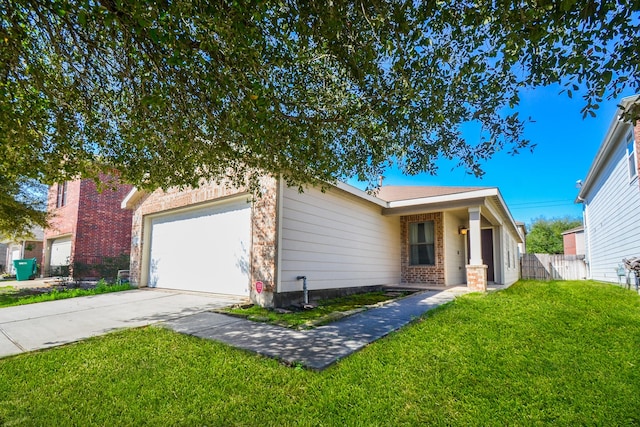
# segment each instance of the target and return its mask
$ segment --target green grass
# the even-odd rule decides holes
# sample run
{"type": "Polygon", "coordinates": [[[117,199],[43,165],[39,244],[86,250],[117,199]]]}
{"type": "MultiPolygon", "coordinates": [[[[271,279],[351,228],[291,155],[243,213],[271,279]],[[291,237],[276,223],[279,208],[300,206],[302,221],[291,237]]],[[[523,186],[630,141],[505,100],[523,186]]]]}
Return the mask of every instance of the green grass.
{"type": "Polygon", "coordinates": [[[346,426],[487,425],[529,426],[534,425],[640,425],[640,297],[632,291],[593,282],[522,282],[502,292],[465,295],[319,373],[293,368],[268,359],[212,342],[154,327],[124,331],[72,345],[0,360],[0,425],[99,425],[346,426]]]}
{"type": "MultiPolygon", "coordinates": [[[[312,309],[296,311],[289,313],[279,313],[273,310],[254,305],[249,307],[233,307],[222,310],[222,311],[247,318],[253,320],[270,323],[292,328],[305,328],[322,325],[342,317],[347,313],[353,310],[359,309],[393,299],[397,298],[397,296],[391,296],[384,292],[370,292],[368,293],[358,294],[332,299],[320,301],[316,307],[312,309]]],[[[399,296],[406,295],[404,293],[399,296]]]]}
{"type": "Polygon", "coordinates": [[[4,307],[30,304],[48,301],[101,294],[105,293],[129,290],[134,289],[128,284],[117,284],[111,285],[99,282],[95,288],[91,289],[70,289],[60,290],[54,289],[46,293],[40,293],[34,294],[32,289],[22,289],[18,290],[10,286],[0,287],[0,308],[4,307]]]}

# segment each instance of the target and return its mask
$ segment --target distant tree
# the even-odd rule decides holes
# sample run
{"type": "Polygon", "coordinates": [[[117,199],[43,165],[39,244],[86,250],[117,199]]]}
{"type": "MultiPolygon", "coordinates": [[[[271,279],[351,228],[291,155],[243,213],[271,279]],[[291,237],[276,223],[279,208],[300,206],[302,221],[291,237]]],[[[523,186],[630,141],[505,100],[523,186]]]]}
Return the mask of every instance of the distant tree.
{"type": "Polygon", "coordinates": [[[564,250],[562,233],[568,230],[582,225],[582,221],[578,218],[565,217],[563,218],[545,219],[544,217],[538,217],[533,223],[526,239],[527,252],[532,253],[562,254],[564,250]]]}
{"type": "Polygon", "coordinates": [[[24,179],[12,180],[12,179],[0,174],[0,208],[0,235],[13,239],[18,239],[29,236],[33,228],[38,226],[45,227],[47,222],[47,214],[46,210],[47,192],[48,187],[34,180],[24,179]]]}

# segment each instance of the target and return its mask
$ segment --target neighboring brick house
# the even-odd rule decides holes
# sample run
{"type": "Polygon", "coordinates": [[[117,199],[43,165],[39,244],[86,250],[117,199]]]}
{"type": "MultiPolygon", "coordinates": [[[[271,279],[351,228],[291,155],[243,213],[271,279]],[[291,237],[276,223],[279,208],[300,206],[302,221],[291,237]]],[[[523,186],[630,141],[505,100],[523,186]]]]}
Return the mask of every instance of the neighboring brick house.
{"type": "Polygon", "coordinates": [[[585,254],[584,226],[580,226],[575,228],[568,230],[562,233],[563,239],[563,251],[564,255],[580,255],[584,256],[585,254]]]}
{"type": "Polygon", "coordinates": [[[112,176],[101,174],[99,179],[106,187],[100,192],[93,179],[86,179],[70,181],[50,186],[48,196],[48,211],[53,215],[49,226],[44,232],[44,276],[70,274],[75,278],[100,278],[104,273],[103,268],[108,268],[118,263],[127,265],[131,243],[131,212],[122,210],[120,206],[121,201],[131,190],[132,186],[117,183],[112,176]]]}
{"type": "Polygon", "coordinates": [[[133,211],[131,282],[142,287],[170,288],[251,296],[253,302],[265,306],[282,306],[302,299],[303,276],[307,277],[307,286],[312,299],[399,284],[438,287],[464,285],[476,290],[485,290],[488,283],[510,285],[519,278],[518,245],[524,241],[497,188],[459,187],[381,187],[376,197],[341,182],[323,192],[316,188],[306,188],[302,194],[279,179],[264,177],[261,183],[261,197],[254,200],[247,191],[211,184],[204,185],[197,189],[144,192],[133,189],[122,203],[122,207],[133,211]]]}

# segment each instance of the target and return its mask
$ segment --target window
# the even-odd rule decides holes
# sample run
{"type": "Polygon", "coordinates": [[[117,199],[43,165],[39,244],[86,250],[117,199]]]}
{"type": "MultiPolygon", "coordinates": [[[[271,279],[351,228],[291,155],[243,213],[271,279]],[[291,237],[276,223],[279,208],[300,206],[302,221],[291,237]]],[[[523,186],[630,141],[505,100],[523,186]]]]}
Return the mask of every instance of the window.
{"type": "Polygon", "coordinates": [[[66,205],[67,197],[67,182],[65,181],[64,183],[60,184],[57,185],[57,196],[56,207],[61,207],[66,205]]]}
{"type": "Polygon", "coordinates": [[[426,221],[428,222],[414,223],[409,224],[410,265],[435,265],[434,225],[434,221],[426,221]]]}
{"type": "Polygon", "coordinates": [[[637,167],[635,149],[635,144],[632,131],[630,131],[626,138],[627,146],[627,154],[630,180],[633,180],[637,175],[637,167]]]}

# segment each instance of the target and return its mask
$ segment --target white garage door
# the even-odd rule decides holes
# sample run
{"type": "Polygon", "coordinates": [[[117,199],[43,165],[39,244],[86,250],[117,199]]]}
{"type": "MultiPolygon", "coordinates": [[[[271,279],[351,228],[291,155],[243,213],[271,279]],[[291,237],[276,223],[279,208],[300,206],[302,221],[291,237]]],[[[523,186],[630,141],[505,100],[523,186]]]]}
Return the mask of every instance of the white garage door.
{"type": "Polygon", "coordinates": [[[199,291],[241,295],[249,295],[249,287],[251,226],[250,205],[245,200],[237,201],[200,209],[153,218],[151,222],[151,238],[149,262],[149,286],[153,287],[199,291]]]}
{"type": "Polygon", "coordinates": [[[63,238],[54,240],[51,246],[50,262],[49,263],[51,267],[65,266],[69,265],[70,261],[71,249],[71,241],[70,237],[63,238]]]}

